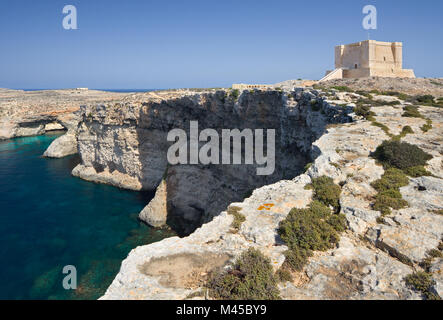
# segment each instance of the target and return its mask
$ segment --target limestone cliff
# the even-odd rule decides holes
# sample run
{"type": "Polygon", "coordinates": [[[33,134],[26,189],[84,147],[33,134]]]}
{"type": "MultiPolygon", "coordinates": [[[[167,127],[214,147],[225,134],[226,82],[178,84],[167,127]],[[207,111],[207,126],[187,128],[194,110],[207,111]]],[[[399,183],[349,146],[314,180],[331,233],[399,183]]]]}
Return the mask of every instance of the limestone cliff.
{"type": "MultiPolygon", "coordinates": [[[[175,237],[134,249],[123,262],[119,273],[102,299],[184,299],[201,290],[202,281],[210,269],[218,267],[221,261],[232,260],[249,247],[257,248],[271,259],[276,270],[285,260],[283,253],[287,248],[277,236],[277,226],[287,215],[290,209],[306,207],[312,198],[312,191],[304,187],[314,178],[325,175],[341,185],[340,210],[347,218],[347,227],[337,247],[326,252],[314,254],[302,271],[293,275],[293,281],[280,284],[281,296],[285,299],[420,299],[421,295],[406,285],[404,277],[421,268],[420,264],[427,256],[427,252],[438,247],[443,234],[443,205],[442,128],[443,110],[432,107],[419,107],[423,118],[402,117],[405,101],[397,105],[373,108],[377,125],[353,115],[353,123],[326,125],[330,122],[345,123],[347,111],[355,106],[354,102],[362,97],[355,93],[319,92],[306,90],[287,93],[266,92],[244,93],[230,109],[226,103],[209,103],[213,110],[228,110],[227,116],[235,110],[245,110],[245,101],[257,101],[255,112],[241,121],[260,121],[261,99],[272,103],[272,118],[278,118],[279,127],[284,137],[280,152],[284,152],[282,146],[293,141],[298,153],[307,152],[314,160],[306,173],[256,188],[250,197],[229,205],[238,209],[246,217],[238,232],[232,232],[233,217],[224,209],[209,222],[204,224],[189,236],[182,238],[175,237]],[[414,131],[402,140],[419,146],[434,157],[426,168],[433,176],[410,178],[409,185],[400,189],[401,194],[408,203],[407,208],[392,211],[391,215],[382,219],[379,211],[374,211],[371,205],[376,192],[370,184],[381,177],[385,171],[369,155],[391,134],[398,135],[407,124],[414,131]],[[420,130],[426,122],[425,117],[433,122],[431,130],[420,130]],[[176,264],[187,266],[178,271],[176,264]],[[320,103],[308,103],[311,99],[320,103]]],[[[91,110],[91,118],[80,134],[80,155],[89,150],[83,163],[85,170],[91,170],[91,180],[101,176],[95,170],[101,166],[110,182],[124,184],[121,175],[126,175],[139,184],[138,188],[158,183],[162,179],[161,168],[155,177],[144,181],[140,163],[135,161],[133,167],[124,167],[124,163],[130,163],[141,150],[138,144],[136,130],[142,119],[153,126],[159,125],[149,121],[155,115],[161,115],[160,107],[151,109],[145,105],[141,117],[139,112],[143,107],[128,106],[124,108],[101,107],[91,110]],[[117,146],[115,152],[110,151],[113,144],[117,146]],[[152,110],[151,117],[144,116],[152,110]]],[[[173,122],[176,114],[193,111],[193,104],[200,106],[202,101],[216,101],[217,95],[197,95],[167,102],[165,108],[173,106],[175,113],[167,113],[155,119],[162,124],[173,122]],[[187,107],[178,107],[175,101],[186,101],[187,107]]],[[[432,290],[442,296],[442,257],[429,260],[429,269],[435,281],[432,290]]],[[[204,180],[200,174],[198,192],[205,192],[212,180],[204,180]]],[[[174,176],[190,179],[199,172],[193,170],[191,174],[174,176]]],[[[161,133],[146,133],[152,142],[161,133]]],[[[377,96],[377,101],[391,101],[391,97],[377,96]]],[[[200,193],[189,193],[183,198],[200,197],[200,193]]],[[[157,202],[165,197],[163,184],[157,202]]],[[[224,197],[226,193],[220,190],[219,197],[224,197]]],[[[149,147],[143,151],[149,153],[149,147]]]]}
{"type": "Polygon", "coordinates": [[[162,190],[140,216],[144,220],[156,226],[169,222],[182,234],[188,234],[220,213],[229,203],[241,200],[257,187],[297,176],[311,159],[311,144],[324,133],[328,124],[350,121],[345,109],[324,108],[322,112],[314,112],[310,100],[322,103],[316,92],[306,92],[299,90],[290,95],[277,91],[244,91],[238,98],[225,91],[171,95],[166,99],[149,99],[145,101],[82,107],[81,112],[83,118],[78,131],[78,147],[82,163],[73,170],[73,174],[85,179],[135,190],[144,189],[155,189],[164,178],[162,190]],[[167,151],[172,143],[167,141],[167,134],[172,129],[181,128],[189,134],[190,121],[197,121],[200,129],[212,128],[221,134],[221,129],[276,129],[275,170],[272,175],[260,176],[256,173],[257,165],[167,165],[167,151]]]}

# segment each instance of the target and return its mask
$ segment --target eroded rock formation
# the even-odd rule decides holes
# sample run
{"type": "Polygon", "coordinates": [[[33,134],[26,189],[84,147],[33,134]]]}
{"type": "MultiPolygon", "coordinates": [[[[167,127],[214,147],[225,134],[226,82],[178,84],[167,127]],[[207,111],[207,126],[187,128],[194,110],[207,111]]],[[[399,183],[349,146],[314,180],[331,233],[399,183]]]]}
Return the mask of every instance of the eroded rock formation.
{"type": "Polygon", "coordinates": [[[237,98],[224,91],[178,95],[158,100],[149,99],[140,103],[129,102],[122,104],[112,104],[82,107],[81,113],[83,118],[78,131],[78,145],[82,162],[72,173],[77,176],[93,181],[107,183],[127,189],[155,189],[163,178],[164,183],[148,207],[141,213],[140,218],[156,226],[165,221],[174,226],[180,234],[188,234],[220,213],[229,203],[241,200],[257,187],[297,176],[311,159],[311,143],[324,133],[328,124],[350,121],[345,108],[340,109],[324,108],[322,112],[314,112],[310,101],[322,102],[315,92],[299,90],[290,95],[277,91],[245,91],[237,98]],[[172,143],[167,141],[168,132],[173,129],[183,129],[190,138],[190,121],[197,121],[200,130],[208,128],[216,130],[222,138],[221,129],[275,129],[275,170],[273,174],[260,176],[256,173],[258,165],[168,165],[167,152],[172,143]]]}
{"type": "MultiPolygon", "coordinates": [[[[314,162],[306,172],[292,179],[284,180],[258,188],[248,197],[240,202],[229,204],[241,212],[245,219],[237,232],[232,232],[233,215],[224,210],[211,221],[203,225],[190,235],[183,238],[175,237],[134,249],[123,262],[120,271],[102,299],[185,299],[202,290],[202,284],[211,266],[193,262],[198,255],[200,262],[215,255],[231,257],[232,261],[248,248],[255,247],[270,258],[276,271],[285,259],[283,252],[288,249],[277,236],[278,225],[287,215],[291,208],[305,208],[312,200],[312,191],[304,187],[314,178],[325,175],[333,178],[336,183],[341,185],[340,210],[346,217],[348,226],[337,247],[326,252],[316,252],[303,270],[293,274],[293,281],[280,284],[281,296],[285,299],[421,299],[421,295],[406,285],[405,278],[417,270],[429,251],[439,246],[443,231],[443,210],[442,124],[443,114],[441,109],[430,107],[420,107],[420,112],[427,118],[433,120],[433,128],[425,133],[420,128],[426,123],[426,119],[402,117],[403,103],[396,106],[381,106],[373,109],[377,122],[389,127],[392,134],[398,135],[407,124],[415,131],[402,139],[418,146],[435,157],[425,167],[435,176],[431,177],[410,178],[409,186],[399,189],[402,195],[409,203],[407,208],[392,211],[390,215],[381,219],[381,213],[373,210],[372,205],[376,192],[370,184],[383,175],[384,169],[369,155],[388,137],[381,127],[355,116],[353,123],[327,126],[322,135],[314,136],[310,149],[314,162]],[[166,261],[180,257],[189,268],[172,285],[161,278],[173,270],[164,265],[162,275],[147,271],[143,268],[151,262],[166,261]],[[192,282],[182,281],[192,278],[192,282]]],[[[329,109],[346,110],[359,96],[353,93],[327,95],[328,100],[313,112],[304,109],[310,122],[329,113],[329,109]]],[[[436,282],[430,289],[441,295],[441,258],[435,258],[430,261],[429,271],[436,282]]],[[[386,97],[378,96],[381,101],[386,97]]]]}

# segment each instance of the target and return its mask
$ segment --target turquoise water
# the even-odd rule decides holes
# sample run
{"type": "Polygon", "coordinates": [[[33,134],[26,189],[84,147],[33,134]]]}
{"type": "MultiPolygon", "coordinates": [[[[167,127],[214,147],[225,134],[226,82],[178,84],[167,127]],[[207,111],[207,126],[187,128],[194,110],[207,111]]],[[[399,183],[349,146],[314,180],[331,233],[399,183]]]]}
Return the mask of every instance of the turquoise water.
{"type": "Polygon", "coordinates": [[[95,299],[103,294],[119,270],[121,262],[133,248],[139,245],[158,241],[173,234],[172,232],[153,229],[137,221],[137,214],[154,195],[149,193],[127,191],[108,186],[91,183],[71,176],[70,172],[79,161],[78,156],[71,156],[61,159],[45,159],[40,156],[58,134],[44,136],[20,138],[0,142],[0,299],[95,299]],[[62,284],[63,275],[62,270],[64,265],[73,265],[77,268],[78,290],[64,290],[62,284]]]}

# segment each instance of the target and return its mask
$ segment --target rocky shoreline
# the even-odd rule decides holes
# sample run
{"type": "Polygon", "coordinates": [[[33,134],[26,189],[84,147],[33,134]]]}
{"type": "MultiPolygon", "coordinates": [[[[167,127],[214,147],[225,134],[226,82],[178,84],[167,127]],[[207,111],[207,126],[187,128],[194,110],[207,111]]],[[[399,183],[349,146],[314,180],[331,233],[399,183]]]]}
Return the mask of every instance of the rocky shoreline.
{"type": "Polygon", "coordinates": [[[255,188],[296,176],[302,172],[304,167],[311,159],[311,144],[325,131],[328,124],[347,122],[351,120],[347,113],[353,108],[343,109],[325,108],[323,113],[311,111],[310,103],[316,94],[300,89],[290,96],[278,91],[246,91],[234,99],[231,92],[223,91],[183,94],[170,94],[167,99],[151,101],[148,96],[144,102],[132,102],[81,107],[82,120],[78,130],[78,147],[82,162],[73,170],[73,174],[90,181],[110,184],[122,188],[137,190],[143,189],[154,190],[162,183],[163,192],[158,190],[156,197],[140,215],[141,219],[159,226],[161,221],[173,223],[181,235],[187,235],[203,224],[210,221],[232,202],[240,201],[255,188]],[[189,121],[197,121],[200,128],[211,128],[219,132],[223,129],[276,129],[276,151],[275,172],[268,176],[257,176],[256,171],[257,165],[168,165],[167,150],[171,143],[167,141],[167,133],[173,128],[180,128],[189,133],[189,121]]]}
{"type": "Polygon", "coordinates": [[[40,135],[50,131],[59,130],[71,130],[76,131],[79,120],[78,113],[81,104],[90,103],[97,103],[105,101],[120,100],[129,95],[128,94],[116,93],[92,90],[79,90],[75,89],[55,90],[28,91],[18,90],[0,89],[0,140],[18,137],[40,135]]]}
{"type": "MultiPolygon", "coordinates": [[[[187,299],[201,292],[206,274],[215,267],[211,262],[210,256],[227,256],[232,261],[248,248],[254,247],[269,257],[275,271],[284,263],[287,247],[279,240],[276,232],[279,222],[285,218],[291,208],[302,208],[307,206],[312,198],[312,191],[305,188],[314,178],[326,175],[342,186],[343,191],[340,200],[341,212],[346,216],[348,227],[336,248],[323,253],[315,253],[303,271],[293,274],[293,281],[280,284],[279,289],[283,299],[420,299],[421,295],[406,285],[405,278],[420,268],[421,261],[427,257],[427,252],[438,247],[442,237],[443,216],[434,212],[442,209],[442,152],[441,135],[442,110],[434,107],[421,107],[420,111],[433,121],[433,129],[424,134],[419,129],[427,122],[423,119],[402,117],[404,104],[393,106],[380,106],[374,109],[377,121],[389,126],[393,134],[399,134],[404,125],[409,125],[416,134],[409,134],[404,140],[418,146],[435,156],[426,168],[434,175],[430,177],[411,178],[409,185],[401,189],[402,196],[409,204],[408,208],[393,211],[392,215],[381,220],[381,213],[373,210],[371,206],[375,192],[370,183],[382,177],[384,170],[370,156],[377,146],[389,138],[382,129],[351,113],[354,121],[347,124],[333,123],[312,143],[311,156],[315,160],[306,173],[297,176],[293,179],[281,181],[255,189],[251,196],[241,202],[231,203],[228,208],[239,208],[245,219],[237,233],[232,232],[233,216],[226,209],[187,237],[166,239],[160,242],[134,249],[123,263],[120,271],[102,299],[187,299]],[[187,265],[186,271],[178,272],[167,268],[177,260],[187,265]],[[163,266],[162,273],[156,274],[145,271],[154,263],[163,266]],[[201,260],[208,262],[202,265],[201,260]]],[[[324,117],[333,110],[346,113],[349,106],[352,113],[355,99],[360,98],[356,93],[336,92],[332,95],[305,89],[304,93],[322,105],[314,111],[301,99],[294,104],[304,109],[305,114],[316,112],[324,117]]],[[[441,295],[442,285],[441,271],[442,259],[438,258],[431,261],[435,283],[433,290],[441,295]]],[[[378,96],[373,99],[389,102],[393,98],[385,96],[378,96]]]]}
{"type": "MultiPolygon", "coordinates": [[[[443,146],[442,139],[443,108],[422,104],[415,110],[419,116],[404,117],[406,108],[416,108],[400,94],[353,92],[351,84],[334,82],[316,89],[285,87],[261,91],[257,90],[238,92],[232,90],[170,91],[133,94],[90,103],[75,110],[63,110],[60,115],[14,116],[0,117],[2,136],[41,132],[41,127],[60,123],[68,132],[55,140],[44,154],[49,157],[59,157],[78,152],[82,162],[73,170],[72,175],[91,181],[133,190],[157,190],[155,197],[140,214],[139,218],[156,227],[171,223],[178,227],[182,236],[135,248],[122,263],[121,269],[102,299],[198,299],[207,297],[204,286],[208,273],[227,264],[249,248],[256,248],[270,259],[275,271],[286,261],[284,253],[288,248],[277,234],[279,223],[284,220],[292,208],[305,208],[312,200],[312,190],[306,187],[317,177],[328,176],[341,186],[340,211],[346,218],[347,228],[336,247],[326,252],[315,252],[301,272],[292,272],[292,280],[278,284],[282,299],[423,299],[422,295],[406,284],[407,276],[425,269],[433,278],[432,292],[443,297],[442,257],[437,255],[430,258],[428,254],[440,248],[443,235],[443,146]],[[220,128],[274,128],[278,135],[276,170],[272,176],[260,179],[255,176],[256,166],[168,166],[166,159],[166,133],[173,128],[187,129],[190,120],[198,120],[202,127],[220,128]],[[425,167],[429,175],[409,178],[409,183],[398,190],[408,205],[385,216],[373,208],[377,193],[372,184],[385,174],[385,169],[371,156],[377,147],[393,137],[419,147],[433,157],[425,167]],[[234,207],[245,219],[234,233],[232,229],[234,207]],[[373,104],[370,117],[362,116],[362,101],[373,104]],[[16,129],[33,119],[32,130],[16,129]],[[408,134],[402,134],[408,126],[408,134]]],[[[420,91],[415,86],[411,93],[434,93],[433,88],[420,91]]],[[[402,89],[418,84],[400,80],[402,89]]],[[[390,78],[389,87],[395,89],[390,78]]],[[[381,90],[388,84],[380,83],[381,90]]]]}

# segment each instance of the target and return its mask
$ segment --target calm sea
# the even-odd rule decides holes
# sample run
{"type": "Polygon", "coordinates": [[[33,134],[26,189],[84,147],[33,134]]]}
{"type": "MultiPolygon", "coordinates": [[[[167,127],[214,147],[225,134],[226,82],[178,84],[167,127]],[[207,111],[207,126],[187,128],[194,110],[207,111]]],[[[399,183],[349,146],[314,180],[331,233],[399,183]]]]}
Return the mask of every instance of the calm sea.
{"type": "Polygon", "coordinates": [[[91,183],[71,176],[70,172],[79,161],[78,156],[71,156],[61,159],[46,159],[41,157],[46,148],[59,135],[46,135],[34,137],[18,138],[0,142],[0,299],[96,299],[103,294],[119,270],[121,262],[133,248],[139,245],[155,242],[174,234],[170,232],[157,230],[140,223],[137,219],[137,213],[154,197],[152,193],[126,191],[109,186],[91,183]],[[66,264],[76,266],[78,274],[78,289],[68,291],[62,288],[63,268],[66,264]]]}

